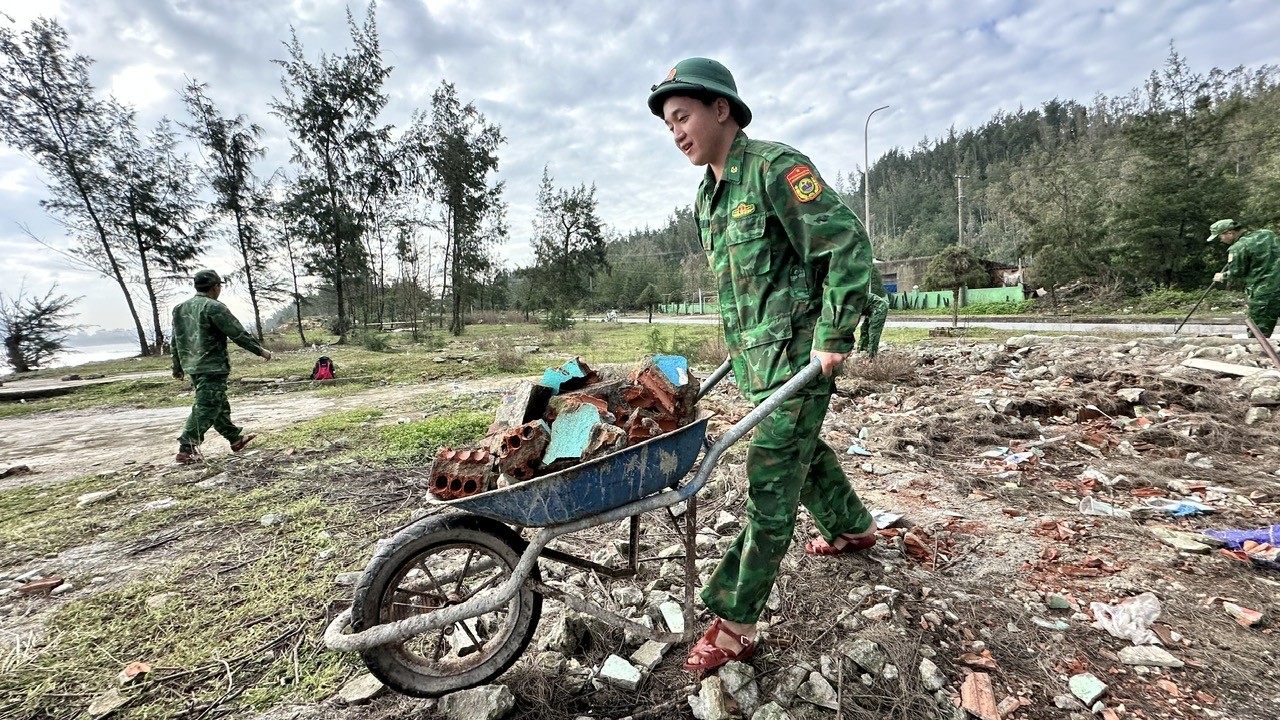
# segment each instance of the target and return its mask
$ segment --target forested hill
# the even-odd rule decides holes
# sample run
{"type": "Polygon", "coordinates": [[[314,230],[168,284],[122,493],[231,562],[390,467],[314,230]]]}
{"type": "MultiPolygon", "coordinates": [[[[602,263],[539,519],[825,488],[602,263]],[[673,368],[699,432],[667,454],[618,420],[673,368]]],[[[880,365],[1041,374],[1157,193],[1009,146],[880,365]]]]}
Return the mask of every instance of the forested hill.
{"type": "MultiPolygon", "coordinates": [[[[872,235],[877,259],[932,255],[958,241],[956,175],[963,175],[963,241],[991,261],[1028,261],[1036,284],[1059,284],[1082,278],[1137,293],[1155,286],[1202,287],[1225,260],[1225,248],[1205,242],[1211,222],[1231,216],[1253,227],[1274,227],[1280,220],[1280,72],[1273,66],[1197,72],[1173,50],[1165,64],[1120,98],[1099,96],[1090,101],[1053,99],[1034,109],[999,112],[978,129],[950,130],[942,137],[885,153],[870,168],[872,235]]],[[[686,209],[675,212],[666,228],[634,232],[611,244],[610,261],[618,270],[662,262],[666,272],[642,274],[674,286],[682,270],[676,250],[697,248],[696,229],[686,209]]],[[[851,205],[862,216],[861,186],[854,171],[842,185],[851,205]]]]}

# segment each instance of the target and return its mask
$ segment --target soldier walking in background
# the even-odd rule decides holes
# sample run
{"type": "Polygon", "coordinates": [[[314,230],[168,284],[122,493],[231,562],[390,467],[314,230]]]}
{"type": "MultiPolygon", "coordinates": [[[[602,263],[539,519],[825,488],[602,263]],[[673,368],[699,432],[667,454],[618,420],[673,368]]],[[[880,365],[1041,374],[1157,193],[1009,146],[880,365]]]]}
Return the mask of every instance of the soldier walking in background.
{"type": "Polygon", "coordinates": [[[230,367],[227,345],[228,338],[244,349],[269,361],[272,357],[219,300],[223,281],[215,271],[205,268],[194,275],[195,296],[175,306],[172,315],[173,324],[172,355],[173,377],[178,380],[190,377],[196,398],[180,437],[176,463],[187,464],[200,460],[199,448],[208,429],[212,428],[229,441],[233,452],[240,452],[256,435],[243,435],[243,429],[232,424],[227,393],[227,383],[230,367]]]}
{"type": "Polygon", "coordinates": [[[871,284],[869,290],[867,304],[862,313],[863,318],[858,333],[857,350],[868,358],[874,358],[878,353],[881,336],[886,322],[889,308],[886,291],[878,271],[873,269],[871,273],[871,284]]]}
{"type": "Polygon", "coordinates": [[[718,284],[722,321],[739,389],[750,402],[758,404],[814,359],[822,363],[823,376],[788,400],[756,426],[747,455],[749,494],[746,525],[713,573],[700,596],[717,618],[689,655],[684,669],[702,674],[730,661],[747,659],[757,649],[757,622],[774,584],[781,561],[791,543],[799,502],[808,508],[822,536],[806,544],[806,553],[828,555],[865,550],[876,544],[874,520],[848,482],[835,452],[819,436],[834,384],[833,376],[854,345],[855,330],[866,304],[872,264],[870,244],[859,219],[826,184],[807,157],[783,144],[749,139],[741,130],[752,118],[729,71],[715,60],[692,58],[680,62],[647,98],[650,111],[664,120],[678,149],[695,165],[707,168],[694,201],[702,242],[718,284]]]}
{"type": "Polygon", "coordinates": [[[1214,282],[1237,280],[1241,283],[1248,298],[1247,315],[1265,336],[1270,337],[1280,315],[1280,241],[1274,232],[1265,229],[1246,232],[1244,226],[1232,219],[1223,219],[1212,224],[1208,243],[1217,240],[1229,246],[1227,264],[1223,271],[1214,275],[1214,282]]]}

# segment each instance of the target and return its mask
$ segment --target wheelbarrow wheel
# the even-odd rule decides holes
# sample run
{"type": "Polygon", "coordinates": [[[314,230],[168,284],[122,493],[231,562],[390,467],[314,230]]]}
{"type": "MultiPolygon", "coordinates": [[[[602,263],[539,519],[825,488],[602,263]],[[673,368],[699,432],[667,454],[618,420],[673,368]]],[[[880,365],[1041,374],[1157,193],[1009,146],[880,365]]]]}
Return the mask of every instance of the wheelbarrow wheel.
{"type": "MultiPolygon", "coordinates": [[[[480,592],[503,585],[510,577],[526,544],[508,525],[468,513],[428,517],[398,533],[373,559],[359,581],[352,609],[352,625],[358,631],[462,603],[480,592]]],[[[370,672],[388,686],[404,694],[420,697],[434,697],[485,683],[507,670],[530,643],[541,614],[542,595],[523,586],[508,603],[496,610],[410,639],[403,644],[379,646],[360,653],[370,672]]],[[[541,579],[536,564],[529,577],[541,579]]]]}

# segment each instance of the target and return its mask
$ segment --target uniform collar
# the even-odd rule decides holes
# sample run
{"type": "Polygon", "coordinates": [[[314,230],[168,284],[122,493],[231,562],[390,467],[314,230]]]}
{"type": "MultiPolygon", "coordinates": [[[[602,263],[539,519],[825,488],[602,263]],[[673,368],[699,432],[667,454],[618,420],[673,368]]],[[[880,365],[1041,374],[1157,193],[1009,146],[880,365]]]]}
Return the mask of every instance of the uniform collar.
{"type": "MultiPolygon", "coordinates": [[[[745,155],[748,139],[744,132],[739,128],[732,142],[725,163],[722,180],[736,184],[740,184],[742,175],[745,155]]],[[[713,170],[708,165],[705,176],[704,183],[714,188],[715,180],[713,170]]]]}

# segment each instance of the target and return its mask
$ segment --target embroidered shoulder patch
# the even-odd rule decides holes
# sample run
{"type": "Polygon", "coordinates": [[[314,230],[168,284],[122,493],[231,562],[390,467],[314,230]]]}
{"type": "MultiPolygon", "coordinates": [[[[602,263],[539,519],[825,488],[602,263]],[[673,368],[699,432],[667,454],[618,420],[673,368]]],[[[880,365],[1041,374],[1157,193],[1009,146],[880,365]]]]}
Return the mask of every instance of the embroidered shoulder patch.
{"type": "Polygon", "coordinates": [[[756,207],[754,204],[741,203],[731,211],[731,218],[737,218],[751,214],[755,211],[756,207]]]}
{"type": "Polygon", "coordinates": [[[819,196],[822,191],[822,187],[813,174],[810,168],[806,166],[797,166],[787,173],[786,179],[797,199],[802,203],[811,201],[819,196]]]}

